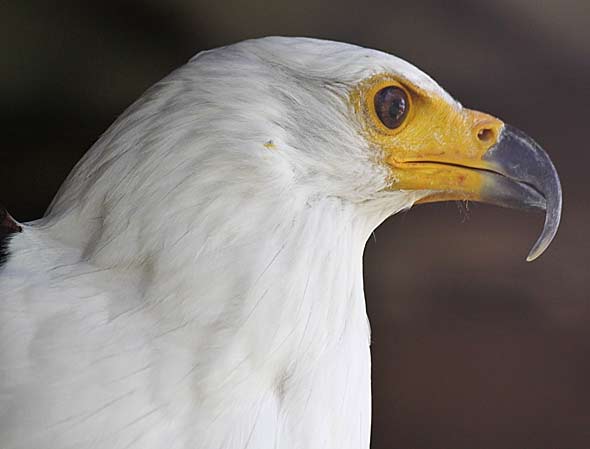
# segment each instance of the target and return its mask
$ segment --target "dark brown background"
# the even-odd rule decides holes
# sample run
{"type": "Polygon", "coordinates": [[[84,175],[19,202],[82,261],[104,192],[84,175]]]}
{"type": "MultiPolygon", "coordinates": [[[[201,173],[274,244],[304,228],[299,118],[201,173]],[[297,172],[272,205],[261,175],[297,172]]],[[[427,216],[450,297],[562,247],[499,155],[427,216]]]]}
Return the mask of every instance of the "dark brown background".
{"type": "Polygon", "coordinates": [[[426,449],[590,449],[590,316],[588,244],[589,207],[590,3],[586,0],[435,0],[375,1],[255,0],[250,2],[201,0],[60,2],[0,1],[0,113],[2,134],[0,168],[0,198],[21,221],[39,218],[72,166],[121,111],[146,88],[200,50],[251,37],[273,34],[323,37],[379,48],[404,57],[427,71],[465,105],[488,111],[529,132],[549,151],[561,175],[564,193],[564,213],[561,230],[551,248],[539,261],[528,264],[523,260],[542,225],[542,216],[472,204],[465,214],[453,203],[418,207],[385,223],[368,244],[365,260],[366,293],[373,328],[374,396],[373,448],[426,449]]]}

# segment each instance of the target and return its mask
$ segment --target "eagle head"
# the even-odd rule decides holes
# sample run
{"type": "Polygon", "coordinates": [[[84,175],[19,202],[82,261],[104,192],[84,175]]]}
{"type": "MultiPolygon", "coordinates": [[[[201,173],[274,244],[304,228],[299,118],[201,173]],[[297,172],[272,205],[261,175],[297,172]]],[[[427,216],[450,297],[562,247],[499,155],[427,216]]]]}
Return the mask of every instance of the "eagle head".
{"type": "Polygon", "coordinates": [[[561,190],[558,175],[547,154],[525,134],[490,115],[463,107],[428,76],[406,61],[385,53],[342,43],[302,38],[271,37],[247,41],[201,53],[150,89],[118,119],[71,174],[50,209],[50,214],[76,221],[68,238],[85,243],[90,257],[127,260],[144,256],[180,238],[196,221],[223,220],[225,211],[241,211],[246,215],[268,215],[270,210],[305,208],[328,197],[371,217],[371,229],[385,218],[416,203],[453,200],[472,200],[519,208],[546,209],[545,228],[528,256],[529,261],[541,255],[557,232],[561,210],[561,190]]]}

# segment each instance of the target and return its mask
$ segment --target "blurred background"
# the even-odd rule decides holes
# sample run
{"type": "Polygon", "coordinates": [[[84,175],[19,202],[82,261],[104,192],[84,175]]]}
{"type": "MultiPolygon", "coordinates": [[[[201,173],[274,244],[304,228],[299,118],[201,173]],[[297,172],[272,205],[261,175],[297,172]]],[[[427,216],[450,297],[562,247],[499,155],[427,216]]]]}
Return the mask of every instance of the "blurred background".
{"type": "Polygon", "coordinates": [[[198,51],[248,38],[272,34],[321,37],[373,47],[401,56],[425,70],[465,105],[493,113],[530,134],[551,154],[561,176],[564,194],[564,214],[560,231],[546,254],[533,264],[523,261],[542,226],[543,216],[472,204],[466,209],[453,203],[417,207],[384,223],[368,243],[365,258],[366,297],[373,330],[374,415],[372,449],[590,449],[590,282],[589,244],[590,148],[589,141],[590,69],[590,2],[586,0],[386,0],[380,1],[254,0],[250,1],[172,0],[51,1],[0,2],[0,115],[2,134],[0,168],[0,200],[19,221],[39,218],[71,168],[105,129],[143,91],[198,51]]]}

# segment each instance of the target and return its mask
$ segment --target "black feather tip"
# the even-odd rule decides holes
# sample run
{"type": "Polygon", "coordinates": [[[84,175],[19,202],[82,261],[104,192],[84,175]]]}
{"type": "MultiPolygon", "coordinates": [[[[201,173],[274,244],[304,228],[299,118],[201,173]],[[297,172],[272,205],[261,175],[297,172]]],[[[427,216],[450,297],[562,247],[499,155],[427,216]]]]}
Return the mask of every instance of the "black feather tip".
{"type": "Polygon", "coordinates": [[[5,264],[9,256],[9,246],[10,240],[14,234],[22,232],[22,227],[13,219],[5,208],[0,205],[0,269],[5,264]]]}

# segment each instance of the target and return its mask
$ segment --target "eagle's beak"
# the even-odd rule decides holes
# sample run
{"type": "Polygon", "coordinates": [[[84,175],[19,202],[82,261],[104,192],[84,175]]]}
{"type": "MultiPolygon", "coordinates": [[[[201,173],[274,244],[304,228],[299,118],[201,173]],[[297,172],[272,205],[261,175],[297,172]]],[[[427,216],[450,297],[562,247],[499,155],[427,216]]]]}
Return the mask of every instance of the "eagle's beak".
{"type": "MultiPolygon", "coordinates": [[[[560,220],[562,204],[561,186],[557,172],[549,157],[542,148],[523,132],[487,115],[486,135],[478,134],[478,139],[472,138],[474,131],[464,133],[454,141],[456,150],[442,153],[438,155],[424,154],[411,160],[391,162],[396,168],[397,188],[415,190],[419,188],[433,190],[432,194],[419,201],[423,203],[452,200],[474,200],[512,208],[525,209],[538,208],[546,211],[545,223],[542,233],[530,251],[526,261],[532,261],[541,255],[549,245],[557,232],[560,220]]],[[[481,113],[469,112],[481,117],[481,113]]]]}
{"type": "Polygon", "coordinates": [[[527,261],[532,261],[541,255],[550,244],[557,232],[560,221],[562,204],[562,195],[560,182],[556,169],[546,152],[534,141],[523,132],[506,124],[502,131],[498,142],[485,153],[482,160],[489,164],[489,169],[492,170],[485,179],[481,192],[481,201],[508,207],[523,209],[534,208],[546,210],[544,229],[527,256],[527,261]]]}

